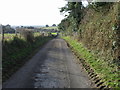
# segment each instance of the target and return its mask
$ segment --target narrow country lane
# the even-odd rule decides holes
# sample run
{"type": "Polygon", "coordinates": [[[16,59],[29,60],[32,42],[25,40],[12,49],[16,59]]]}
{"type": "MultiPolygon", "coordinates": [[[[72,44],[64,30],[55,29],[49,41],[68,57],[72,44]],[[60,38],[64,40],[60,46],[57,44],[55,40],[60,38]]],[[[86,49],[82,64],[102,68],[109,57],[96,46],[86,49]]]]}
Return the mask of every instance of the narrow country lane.
{"type": "Polygon", "coordinates": [[[79,63],[79,62],[68,47],[66,42],[64,40],[57,38],[50,41],[32,58],[20,69],[7,81],[4,83],[3,84],[3,88],[92,88],[92,86],[91,82],[88,77],[86,73],[79,63]]]}

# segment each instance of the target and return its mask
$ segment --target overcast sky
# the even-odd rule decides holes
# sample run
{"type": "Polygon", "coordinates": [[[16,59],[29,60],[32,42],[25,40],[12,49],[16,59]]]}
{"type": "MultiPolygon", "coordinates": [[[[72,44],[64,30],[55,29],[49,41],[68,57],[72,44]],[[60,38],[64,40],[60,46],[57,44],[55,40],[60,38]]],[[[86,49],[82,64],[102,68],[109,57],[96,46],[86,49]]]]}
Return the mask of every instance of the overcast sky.
{"type": "Polygon", "coordinates": [[[0,24],[7,25],[5,24],[16,25],[47,25],[45,24],[51,25],[55,23],[55,24],[59,24],[60,22],[64,17],[63,15],[60,15],[59,8],[65,6],[66,3],[68,3],[64,0],[0,0],[0,24]]]}

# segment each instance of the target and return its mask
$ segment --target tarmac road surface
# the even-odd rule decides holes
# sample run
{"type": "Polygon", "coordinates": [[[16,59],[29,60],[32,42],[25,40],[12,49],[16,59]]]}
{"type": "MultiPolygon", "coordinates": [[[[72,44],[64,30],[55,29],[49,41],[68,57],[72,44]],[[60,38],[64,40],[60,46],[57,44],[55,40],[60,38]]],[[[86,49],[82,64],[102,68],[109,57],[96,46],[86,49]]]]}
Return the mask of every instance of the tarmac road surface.
{"type": "Polygon", "coordinates": [[[21,68],[8,80],[4,83],[3,84],[3,88],[92,88],[92,84],[84,69],[82,67],[80,63],[79,65],[79,59],[78,61],[74,55],[73,55],[71,51],[68,47],[66,42],[63,40],[59,38],[56,38],[50,41],[40,50],[21,68]]]}

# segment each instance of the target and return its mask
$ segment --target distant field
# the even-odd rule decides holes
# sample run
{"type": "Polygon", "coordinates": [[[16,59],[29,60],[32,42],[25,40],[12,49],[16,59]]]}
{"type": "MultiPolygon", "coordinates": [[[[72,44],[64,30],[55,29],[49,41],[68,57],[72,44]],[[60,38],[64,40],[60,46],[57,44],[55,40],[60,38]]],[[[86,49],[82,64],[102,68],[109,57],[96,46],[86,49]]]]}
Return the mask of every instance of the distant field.
{"type": "Polygon", "coordinates": [[[53,35],[57,35],[57,33],[50,33],[53,35]]]}
{"type": "Polygon", "coordinates": [[[57,25],[56,27],[44,27],[41,29],[58,29],[57,25]]]}
{"type": "MultiPolygon", "coordinates": [[[[4,35],[4,39],[8,41],[13,39],[14,36],[15,38],[15,34],[14,33],[10,34],[12,33],[5,33],[4,35]]],[[[38,33],[34,33],[34,37],[36,37],[40,35],[40,33],[36,32],[38,33]]],[[[17,34],[17,37],[20,37],[20,34],[17,34]]],[[[22,36],[21,38],[23,38],[22,36]]]]}
{"type": "Polygon", "coordinates": [[[12,38],[16,35],[14,34],[6,34],[8,33],[4,34],[4,38],[5,40],[9,40],[14,39],[12,38]]]}

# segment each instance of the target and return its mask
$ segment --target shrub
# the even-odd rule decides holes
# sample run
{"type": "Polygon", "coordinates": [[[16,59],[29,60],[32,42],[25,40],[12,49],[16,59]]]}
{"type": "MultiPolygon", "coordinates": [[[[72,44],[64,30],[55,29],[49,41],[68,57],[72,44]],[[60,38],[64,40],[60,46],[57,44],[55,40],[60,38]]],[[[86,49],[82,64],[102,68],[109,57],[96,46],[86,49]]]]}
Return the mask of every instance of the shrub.
{"type": "Polygon", "coordinates": [[[21,34],[22,34],[22,35],[25,39],[27,41],[31,43],[33,43],[34,40],[34,36],[32,31],[28,31],[27,29],[25,30],[23,30],[21,34]]]}

